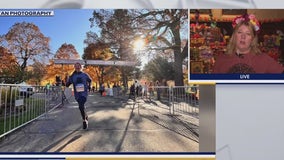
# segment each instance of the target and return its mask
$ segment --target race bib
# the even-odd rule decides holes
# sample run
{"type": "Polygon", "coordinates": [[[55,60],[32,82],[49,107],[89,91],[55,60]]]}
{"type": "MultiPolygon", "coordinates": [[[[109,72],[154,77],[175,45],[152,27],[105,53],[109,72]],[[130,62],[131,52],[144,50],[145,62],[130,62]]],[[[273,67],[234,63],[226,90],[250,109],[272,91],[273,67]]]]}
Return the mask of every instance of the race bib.
{"type": "Polygon", "coordinates": [[[79,92],[84,92],[84,84],[79,83],[79,84],[76,85],[76,91],[79,92]]]}

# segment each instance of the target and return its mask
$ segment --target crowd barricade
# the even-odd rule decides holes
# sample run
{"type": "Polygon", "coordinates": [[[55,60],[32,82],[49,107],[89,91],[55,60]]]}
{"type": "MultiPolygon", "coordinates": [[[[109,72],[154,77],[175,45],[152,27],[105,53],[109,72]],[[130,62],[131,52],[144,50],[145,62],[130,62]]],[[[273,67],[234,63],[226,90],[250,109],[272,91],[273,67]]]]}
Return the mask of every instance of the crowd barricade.
{"type": "Polygon", "coordinates": [[[72,91],[72,88],[64,88],[64,94],[67,100],[69,99],[74,95],[74,91],[72,91]]]}
{"type": "Polygon", "coordinates": [[[62,104],[62,91],[60,86],[52,86],[48,87],[42,86],[35,86],[15,84],[0,84],[0,138],[31,122],[40,117],[47,114],[49,111],[62,104]]]}
{"type": "Polygon", "coordinates": [[[170,92],[171,98],[170,114],[181,113],[188,113],[198,115],[199,111],[199,87],[197,86],[174,86],[176,87],[172,87],[170,92]]]}
{"type": "Polygon", "coordinates": [[[172,86],[174,87],[166,86],[149,86],[147,90],[148,90],[147,95],[143,95],[142,98],[147,98],[151,100],[152,101],[158,101],[162,103],[163,105],[158,106],[169,110],[169,114],[176,114],[181,113],[185,114],[198,115],[199,111],[199,87],[197,86],[172,86]]]}
{"type": "MultiPolygon", "coordinates": [[[[121,87],[114,87],[112,88],[105,88],[105,96],[110,96],[111,97],[118,98],[126,94],[126,93],[123,93],[123,91],[121,87]]],[[[127,92],[127,90],[125,91],[127,92]]]]}
{"type": "Polygon", "coordinates": [[[113,90],[113,97],[115,98],[119,96],[119,91],[118,87],[114,87],[112,88],[113,90]]]}

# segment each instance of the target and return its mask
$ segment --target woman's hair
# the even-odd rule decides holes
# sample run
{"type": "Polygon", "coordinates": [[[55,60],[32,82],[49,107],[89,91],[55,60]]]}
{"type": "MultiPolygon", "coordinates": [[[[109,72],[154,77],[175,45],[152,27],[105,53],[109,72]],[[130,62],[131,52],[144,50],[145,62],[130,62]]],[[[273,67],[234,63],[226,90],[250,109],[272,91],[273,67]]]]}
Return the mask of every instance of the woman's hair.
{"type": "Polygon", "coordinates": [[[235,54],[236,52],[236,35],[238,31],[239,28],[243,25],[247,26],[249,29],[251,33],[252,37],[252,41],[250,46],[251,48],[251,53],[254,54],[261,54],[261,52],[258,45],[258,38],[257,33],[254,28],[255,26],[251,23],[248,21],[240,21],[235,27],[231,38],[227,47],[227,51],[226,54],[235,54]]]}

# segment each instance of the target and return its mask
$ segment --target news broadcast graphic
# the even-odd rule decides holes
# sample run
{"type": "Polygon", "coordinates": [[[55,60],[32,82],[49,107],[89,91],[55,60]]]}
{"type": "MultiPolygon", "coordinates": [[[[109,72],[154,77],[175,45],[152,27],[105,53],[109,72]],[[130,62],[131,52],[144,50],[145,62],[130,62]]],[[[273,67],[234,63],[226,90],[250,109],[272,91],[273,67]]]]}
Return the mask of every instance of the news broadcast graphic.
{"type": "Polygon", "coordinates": [[[283,81],[283,63],[284,59],[283,52],[284,44],[283,35],[283,16],[284,10],[280,9],[196,9],[190,9],[190,60],[189,64],[190,70],[189,79],[194,81],[203,80],[226,83],[235,82],[245,83],[251,81],[255,82],[259,81],[268,83],[274,80],[283,81]]]}
{"type": "MultiPolygon", "coordinates": [[[[247,120],[252,120],[250,116],[255,114],[255,109],[251,110],[248,110],[251,105],[259,108],[266,108],[266,103],[259,103],[259,99],[267,99],[265,98],[258,98],[268,92],[275,98],[268,102],[272,102],[276,104],[281,103],[281,94],[274,90],[281,90],[282,86],[276,86],[270,90],[271,86],[266,86],[264,90],[262,86],[258,86],[258,89],[262,89],[254,92],[245,92],[248,91],[254,91],[254,89],[249,86],[244,86],[239,90],[235,91],[232,85],[228,85],[228,91],[219,85],[216,85],[217,90],[216,94],[217,108],[218,114],[217,121],[218,128],[223,126],[226,128],[217,129],[216,133],[218,133],[216,149],[217,158],[221,160],[247,159],[251,160],[278,159],[282,157],[281,152],[281,145],[279,146],[281,138],[281,127],[277,127],[273,130],[269,129],[263,129],[255,133],[255,128],[250,126],[250,122],[246,124],[247,120]],[[237,97],[243,95],[243,91],[249,95],[239,100],[231,101],[237,97]],[[251,143],[249,139],[251,136],[255,137],[257,143],[251,143]],[[245,112],[248,118],[242,119],[236,115],[243,115],[245,112]],[[242,141],[245,137],[247,141],[246,146],[250,147],[245,148],[242,141]],[[230,110],[231,107],[242,113],[236,114],[235,110],[230,110]],[[243,106],[245,109],[238,110],[238,106],[243,106]],[[266,149],[268,138],[271,142],[266,149]],[[230,132],[223,132],[228,130],[227,126],[230,126],[230,132]],[[243,131],[247,131],[243,134],[239,134],[239,131],[243,131]],[[222,104],[220,102],[226,101],[230,102],[222,104]],[[228,95],[230,97],[224,97],[224,95],[228,95]],[[228,109],[227,105],[232,106],[228,109]],[[267,139],[263,139],[263,137],[268,137],[267,139]],[[231,95],[232,92],[236,94],[231,95]],[[233,103],[235,106],[230,105],[233,103]],[[236,117],[232,119],[235,115],[236,117]]],[[[47,8],[51,9],[60,8],[67,8],[71,9],[78,8],[95,8],[99,9],[106,8],[106,9],[127,8],[133,9],[134,8],[148,9],[167,8],[199,9],[204,8],[222,8],[226,9],[243,8],[261,8],[276,9],[283,8],[282,0],[259,1],[249,0],[221,0],[217,1],[203,0],[163,0],[165,1],[147,0],[134,1],[132,0],[105,0],[101,2],[90,0],[60,0],[56,1],[50,0],[32,0],[26,1],[18,0],[0,1],[1,7],[13,9],[17,8],[22,9],[47,8]]],[[[46,154],[26,153],[26,157],[58,157],[58,155],[46,154]]],[[[266,118],[270,118],[272,124],[278,124],[271,120],[279,120],[273,115],[275,114],[269,112],[266,118]]],[[[1,157],[23,157],[23,155],[17,156],[19,154],[1,154],[1,157]]],[[[215,126],[205,122],[204,128],[215,126]]],[[[264,128],[256,125],[263,124],[259,121],[255,121],[256,127],[264,128]]],[[[70,157],[70,155],[61,154],[60,157],[70,157]]],[[[181,154],[175,157],[188,157],[181,154]]],[[[203,102],[210,102],[206,99],[202,98],[203,102]]],[[[260,110],[266,113],[272,110],[260,110]]],[[[78,157],[85,157],[88,155],[78,155],[78,157]]],[[[265,126],[269,126],[270,121],[264,121],[268,123],[265,126]]],[[[260,112],[259,118],[263,119],[260,112]]],[[[95,157],[97,156],[91,155],[87,157],[95,157]]],[[[205,132],[209,134],[212,130],[205,132]]],[[[206,114],[199,113],[202,115],[206,116],[206,114]]],[[[207,93],[201,97],[208,95],[207,93]]],[[[203,82],[201,80],[196,82],[203,82]]],[[[222,81],[227,82],[227,80],[223,80],[222,81]]],[[[115,154],[113,157],[117,157],[115,154]]],[[[199,138],[205,140],[207,139],[199,138]]]]}
{"type": "Polygon", "coordinates": [[[51,10],[45,10],[39,9],[41,10],[1,10],[0,12],[0,16],[11,17],[17,17],[26,16],[24,17],[33,16],[41,16],[39,17],[48,16],[53,16],[54,14],[55,13],[51,10]]]}
{"type": "Polygon", "coordinates": [[[95,156],[99,153],[103,155],[116,153],[144,155],[167,154],[175,156],[181,154],[190,159],[215,158],[215,95],[215,86],[211,84],[209,92],[200,93],[200,88],[205,91],[204,87],[196,84],[188,84],[187,76],[189,13],[189,9],[21,9],[1,9],[0,15],[1,55],[2,64],[1,69],[0,87],[1,99],[0,137],[10,137],[0,142],[1,154],[49,154],[63,153],[69,155],[78,154],[95,156]],[[83,73],[88,74],[92,80],[90,86],[85,87],[81,77],[73,79],[71,81],[80,83],[80,91],[88,94],[86,105],[88,113],[88,118],[84,119],[83,128],[75,93],[79,91],[78,86],[67,88],[71,76],[83,73]],[[199,100],[200,94],[210,101],[210,105],[199,100]],[[14,94],[9,94],[10,87],[14,94]],[[16,95],[18,87],[20,94],[16,95]],[[204,127],[208,124],[212,127],[204,127]]]}

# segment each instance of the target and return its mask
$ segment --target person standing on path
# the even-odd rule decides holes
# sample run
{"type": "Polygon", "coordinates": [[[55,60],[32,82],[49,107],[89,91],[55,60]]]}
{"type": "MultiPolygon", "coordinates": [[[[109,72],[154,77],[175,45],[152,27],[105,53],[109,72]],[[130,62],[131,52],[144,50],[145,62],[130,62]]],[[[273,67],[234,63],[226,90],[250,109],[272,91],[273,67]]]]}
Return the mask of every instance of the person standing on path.
{"type": "Polygon", "coordinates": [[[72,83],[73,85],[75,98],[79,105],[79,108],[83,122],[83,129],[87,129],[88,127],[88,117],[86,113],[85,107],[85,103],[87,100],[88,93],[88,89],[91,84],[91,79],[88,74],[81,71],[82,67],[80,63],[75,63],[74,66],[75,71],[72,74],[68,79],[66,85],[68,88],[72,83]]]}

